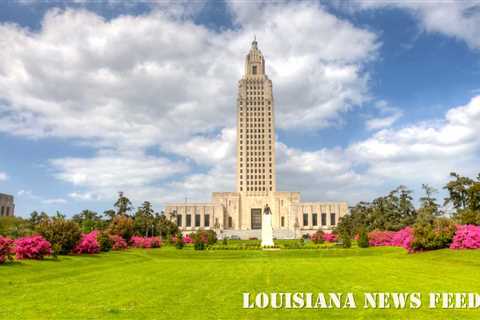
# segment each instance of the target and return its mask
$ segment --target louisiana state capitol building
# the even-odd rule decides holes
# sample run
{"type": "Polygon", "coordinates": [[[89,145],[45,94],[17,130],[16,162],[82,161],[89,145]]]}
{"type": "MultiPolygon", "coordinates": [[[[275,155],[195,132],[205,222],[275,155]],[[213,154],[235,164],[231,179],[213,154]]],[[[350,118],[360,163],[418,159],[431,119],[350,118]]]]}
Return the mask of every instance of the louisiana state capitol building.
{"type": "Polygon", "coordinates": [[[235,235],[243,238],[260,237],[263,209],[267,204],[271,209],[274,238],[292,238],[321,229],[328,232],[338,223],[339,218],[347,213],[348,208],[346,202],[301,202],[300,192],[277,191],[276,184],[275,135],[275,113],[272,82],[265,73],[265,59],[258,47],[258,42],[254,40],[245,61],[244,74],[238,85],[238,93],[236,107],[237,118],[236,175],[236,192],[214,192],[210,203],[170,203],[166,205],[165,213],[174,219],[181,230],[189,232],[200,228],[212,229],[225,236],[235,235]]]}

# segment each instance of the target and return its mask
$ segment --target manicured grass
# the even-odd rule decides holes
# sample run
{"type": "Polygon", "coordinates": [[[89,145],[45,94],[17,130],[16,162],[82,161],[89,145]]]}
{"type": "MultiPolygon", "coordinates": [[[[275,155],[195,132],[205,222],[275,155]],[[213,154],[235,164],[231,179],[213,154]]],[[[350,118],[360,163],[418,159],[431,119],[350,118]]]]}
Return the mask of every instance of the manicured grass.
{"type": "Polygon", "coordinates": [[[24,261],[0,266],[0,319],[354,319],[359,318],[374,319],[479,319],[480,313],[479,309],[461,310],[431,310],[425,306],[416,310],[364,310],[361,305],[355,310],[337,309],[242,309],[242,292],[356,292],[359,298],[365,292],[421,292],[425,295],[429,292],[480,292],[480,250],[470,251],[443,250],[409,255],[401,248],[391,248],[255,251],[246,250],[226,251],[213,251],[175,250],[172,246],[159,249],[145,250],[138,249],[88,256],[72,256],[62,257],[57,261],[49,259],[42,261],[24,261]]]}

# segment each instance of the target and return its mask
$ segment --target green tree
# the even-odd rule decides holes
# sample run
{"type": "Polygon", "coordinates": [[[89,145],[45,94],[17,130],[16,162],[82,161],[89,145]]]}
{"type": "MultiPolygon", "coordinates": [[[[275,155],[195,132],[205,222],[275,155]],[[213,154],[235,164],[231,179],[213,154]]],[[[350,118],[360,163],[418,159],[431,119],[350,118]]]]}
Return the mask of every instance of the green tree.
{"type": "Polygon", "coordinates": [[[103,213],[106,218],[107,223],[108,222],[111,222],[116,215],[116,214],[115,210],[111,209],[107,209],[109,210],[104,211],[104,213],[103,213]]]}
{"type": "Polygon", "coordinates": [[[34,211],[30,214],[30,218],[28,220],[30,225],[30,229],[35,230],[38,225],[42,222],[49,219],[49,218],[48,214],[44,212],[39,213],[36,211],[34,211]]]}
{"type": "Polygon", "coordinates": [[[101,217],[99,216],[97,212],[92,211],[88,210],[83,210],[81,213],[77,214],[72,217],[72,220],[78,223],[80,226],[83,233],[88,233],[96,229],[102,229],[103,225],[101,217]]]}
{"type": "Polygon", "coordinates": [[[179,229],[175,222],[172,221],[168,219],[165,215],[166,214],[156,214],[155,217],[155,221],[156,235],[160,235],[163,239],[167,239],[172,235],[176,235],[179,231],[179,229]]]}
{"type": "Polygon", "coordinates": [[[80,239],[81,235],[81,231],[79,225],[74,221],[65,219],[65,217],[57,214],[57,216],[48,219],[43,221],[39,224],[37,228],[39,232],[45,239],[51,243],[55,254],[67,254],[71,252],[80,239]]]}
{"type": "Polygon", "coordinates": [[[368,234],[365,228],[364,228],[359,232],[358,245],[361,248],[365,248],[369,247],[369,243],[368,234]]]}
{"type": "Polygon", "coordinates": [[[138,209],[134,216],[135,226],[135,233],[141,235],[148,236],[149,234],[153,236],[155,227],[155,222],[154,211],[150,202],[146,201],[138,209]]]}
{"type": "Polygon", "coordinates": [[[134,220],[128,216],[120,214],[114,217],[107,229],[107,233],[112,235],[116,235],[120,236],[128,242],[130,239],[134,234],[134,220]]]}
{"type": "Polygon", "coordinates": [[[467,177],[460,176],[458,173],[451,173],[450,176],[454,178],[444,188],[448,190],[449,195],[445,199],[445,204],[451,204],[456,211],[454,214],[454,219],[461,224],[473,224],[480,225],[480,173],[475,180],[467,177]]]}
{"type": "Polygon", "coordinates": [[[7,236],[13,238],[17,238],[29,235],[31,235],[33,230],[31,229],[29,221],[20,217],[10,216],[2,216],[0,219],[0,235],[7,236]]]}
{"type": "Polygon", "coordinates": [[[125,196],[123,192],[119,192],[119,197],[114,205],[115,208],[117,208],[117,215],[128,215],[129,212],[133,209],[131,201],[125,196]]]}

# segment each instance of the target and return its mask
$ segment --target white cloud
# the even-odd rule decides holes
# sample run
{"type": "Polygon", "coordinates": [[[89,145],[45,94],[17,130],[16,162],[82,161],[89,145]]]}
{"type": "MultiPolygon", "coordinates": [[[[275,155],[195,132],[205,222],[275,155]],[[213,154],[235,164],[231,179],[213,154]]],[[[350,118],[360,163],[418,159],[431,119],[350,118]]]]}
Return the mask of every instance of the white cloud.
{"type": "Polygon", "coordinates": [[[376,130],[390,127],[401,117],[403,113],[400,109],[389,106],[387,102],[382,100],[376,102],[375,106],[379,113],[377,117],[371,117],[366,121],[365,125],[368,130],[376,130]]]}
{"type": "Polygon", "coordinates": [[[4,172],[1,172],[0,170],[0,181],[6,181],[8,179],[8,175],[4,172]]]}
{"type": "Polygon", "coordinates": [[[261,25],[244,21],[238,30],[211,31],[186,19],[178,19],[160,9],[144,16],[122,16],[108,21],[88,11],[48,11],[37,34],[13,25],[0,24],[0,42],[8,44],[0,51],[0,95],[5,102],[0,108],[4,115],[0,121],[0,130],[18,135],[38,138],[49,136],[80,139],[93,146],[127,146],[145,147],[186,141],[199,135],[206,135],[234,125],[235,84],[241,76],[244,58],[255,30],[267,59],[267,69],[274,80],[277,105],[278,126],[284,128],[320,128],[340,121],[341,114],[368,100],[367,75],[361,66],[375,56],[378,45],[376,36],[326,12],[320,7],[310,4],[270,4],[257,14],[264,18],[261,25]]]}
{"type": "Polygon", "coordinates": [[[364,9],[393,8],[400,8],[410,11],[419,21],[423,29],[427,32],[432,32],[439,33],[462,40],[471,48],[480,49],[480,38],[477,31],[480,30],[480,1],[476,0],[470,1],[445,1],[440,3],[433,1],[402,1],[380,0],[378,1],[354,1],[354,7],[364,9]]]}
{"type": "Polygon", "coordinates": [[[56,170],[55,176],[59,179],[70,183],[74,186],[88,191],[76,191],[68,195],[75,199],[89,200],[90,199],[109,199],[115,196],[118,191],[122,191],[133,194],[141,194],[141,189],[146,188],[150,188],[160,181],[164,180],[170,177],[180,175],[188,169],[188,166],[180,162],[174,162],[165,158],[149,156],[140,151],[125,153],[114,151],[103,151],[91,158],[64,158],[51,160],[51,164],[56,170]]]}
{"type": "Polygon", "coordinates": [[[349,157],[359,163],[367,164],[369,168],[367,174],[384,178],[405,181],[419,181],[440,183],[446,179],[451,171],[459,171],[465,174],[476,175],[478,170],[478,160],[480,148],[480,139],[478,133],[478,124],[480,120],[480,95],[471,99],[468,104],[450,109],[446,114],[444,119],[418,123],[396,130],[392,129],[381,130],[368,139],[355,143],[348,148],[349,157]]]}
{"type": "Polygon", "coordinates": [[[52,198],[50,199],[46,199],[42,201],[45,204],[52,205],[65,204],[68,202],[65,199],[61,198],[52,198]]]}

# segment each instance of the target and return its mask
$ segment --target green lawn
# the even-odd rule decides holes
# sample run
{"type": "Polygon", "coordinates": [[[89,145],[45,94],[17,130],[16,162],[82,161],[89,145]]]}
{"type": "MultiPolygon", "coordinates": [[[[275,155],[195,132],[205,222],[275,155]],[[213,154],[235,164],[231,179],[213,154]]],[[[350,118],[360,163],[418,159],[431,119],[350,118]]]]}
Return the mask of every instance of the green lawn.
{"type": "Polygon", "coordinates": [[[122,252],[113,252],[91,256],[72,256],[62,257],[57,261],[49,259],[42,261],[24,261],[0,266],[0,319],[272,319],[372,319],[392,318],[399,319],[479,319],[480,309],[460,310],[430,310],[425,306],[416,310],[365,310],[360,306],[356,310],[334,309],[242,309],[242,292],[353,292],[357,293],[382,291],[387,292],[480,292],[480,251],[461,251],[445,250],[409,255],[401,248],[338,249],[262,251],[246,250],[224,251],[195,251],[190,248],[179,250],[169,247],[149,250],[132,249],[122,252]]]}

